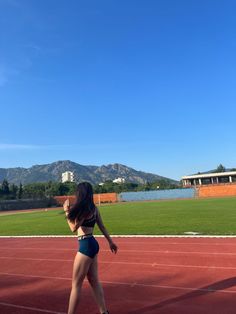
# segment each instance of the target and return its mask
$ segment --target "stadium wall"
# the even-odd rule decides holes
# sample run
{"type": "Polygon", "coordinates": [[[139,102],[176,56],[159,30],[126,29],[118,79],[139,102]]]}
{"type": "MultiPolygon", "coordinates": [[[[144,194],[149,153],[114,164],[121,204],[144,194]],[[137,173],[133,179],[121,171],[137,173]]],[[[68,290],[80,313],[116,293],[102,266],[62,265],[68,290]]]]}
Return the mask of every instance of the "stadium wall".
{"type": "Polygon", "coordinates": [[[33,199],[23,199],[21,200],[4,200],[0,201],[0,211],[14,210],[29,209],[33,209],[49,207],[54,206],[56,205],[56,201],[53,199],[39,199],[41,200],[33,199]]]}
{"type": "Polygon", "coordinates": [[[195,198],[196,196],[196,190],[193,188],[179,188],[181,189],[176,189],[156,190],[149,191],[129,192],[123,192],[119,194],[119,197],[121,201],[143,201],[152,200],[173,199],[184,199],[195,198]]]}
{"type": "MultiPolygon", "coordinates": [[[[100,194],[94,194],[94,202],[95,204],[106,203],[114,203],[118,201],[118,195],[115,193],[102,193],[100,194]]],[[[66,199],[70,199],[69,200],[72,205],[75,201],[75,196],[55,196],[54,198],[56,201],[58,205],[62,206],[66,199]]]]}
{"type": "Polygon", "coordinates": [[[217,197],[232,196],[236,196],[236,183],[228,183],[222,184],[207,185],[203,186],[198,186],[197,189],[197,193],[199,198],[212,197],[217,197]]]}

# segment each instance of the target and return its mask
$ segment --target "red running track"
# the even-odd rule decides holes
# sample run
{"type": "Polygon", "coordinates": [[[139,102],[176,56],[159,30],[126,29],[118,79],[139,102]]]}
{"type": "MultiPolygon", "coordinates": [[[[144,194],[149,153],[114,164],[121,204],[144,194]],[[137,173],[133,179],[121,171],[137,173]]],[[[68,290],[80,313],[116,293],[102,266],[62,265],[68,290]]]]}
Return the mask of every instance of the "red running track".
{"type": "MultiPolygon", "coordinates": [[[[100,278],[103,284],[107,303],[111,314],[212,314],[236,314],[236,238],[127,238],[115,238],[120,250],[117,255],[111,254],[104,238],[97,238],[100,244],[99,263],[100,278]]],[[[70,290],[73,259],[77,249],[77,238],[0,238],[0,245],[0,290],[0,314],[66,313],[70,290]]],[[[79,313],[88,314],[99,313],[89,286],[86,281],[83,286],[79,313]]]]}

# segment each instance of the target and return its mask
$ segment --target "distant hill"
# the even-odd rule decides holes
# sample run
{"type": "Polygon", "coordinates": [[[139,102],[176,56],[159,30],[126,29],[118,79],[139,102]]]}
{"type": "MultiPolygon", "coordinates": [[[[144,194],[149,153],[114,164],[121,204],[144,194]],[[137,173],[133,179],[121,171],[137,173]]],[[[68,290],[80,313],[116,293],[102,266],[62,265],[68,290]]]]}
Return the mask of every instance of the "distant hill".
{"type": "Polygon", "coordinates": [[[201,172],[195,173],[192,175],[204,174],[208,174],[220,172],[225,172],[236,171],[236,168],[225,168],[225,170],[223,171],[218,171],[217,168],[212,170],[201,172]]]}
{"type": "Polygon", "coordinates": [[[13,183],[19,185],[20,183],[25,184],[38,182],[57,181],[61,181],[61,174],[66,171],[73,171],[77,182],[88,181],[93,184],[98,184],[107,180],[113,180],[119,177],[125,178],[126,181],[136,183],[143,184],[147,182],[152,182],[156,181],[165,180],[172,184],[176,184],[179,182],[174,180],[164,177],[155,174],[138,171],[129,167],[117,163],[113,164],[98,166],[86,166],[67,160],[61,161],[54,162],[50,164],[40,165],[35,165],[29,168],[7,168],[9,169],[0,168],[0,183],[3,179],[7,179],[9,183],[13,183]]]}

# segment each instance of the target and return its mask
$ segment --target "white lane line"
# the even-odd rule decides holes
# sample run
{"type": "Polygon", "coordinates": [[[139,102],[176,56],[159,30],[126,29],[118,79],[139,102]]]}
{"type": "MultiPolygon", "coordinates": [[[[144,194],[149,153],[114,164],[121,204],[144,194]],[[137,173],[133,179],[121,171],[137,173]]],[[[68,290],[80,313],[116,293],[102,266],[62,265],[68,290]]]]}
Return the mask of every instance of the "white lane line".
{"type": "Polygon", "coordinates": [[[25,306],[13,304],[12,303],[0,302],[0,305],[11,307],[17,308],[19,309],[23,309],[36,311],[44,313],[59,314],[67,314],[64,312],[59,312],[48,310],[38,308],[34,307],[25,306]]]}
{"type": "Polygon", "coordinates": [[[74,248],[69,248],[71,249],[65,248],[46,248],[30,247],[15,247],[17,248],[9,247],[0,247],[0,250],[7,250],[11,251],[18,250],[33,250],[37,251],[41,250],[46,251],[52,251],[50,252],[57,251],[68,251],[72,252],[76,249],[74,248]]]}
{"type": "MultiPolygon", "coordinates": [[[[232,256],[236,255],[236,253],[222,252],[207,252],[195,251],[197,252],[191,251],[171,251],[167,250],[163,251],[151,250],[141,250],[141,253],[152,253],[171,254],[188,254],[209,255],[232,255],[232,256]]],[[[121,249],[123,250],[119,250],[119,252],[134,253],[140,253],[140,250],[125,250],[121,249]]],[[[110,252],[110,250],[101,250],[101,252],[110,252]]]]}
{"type": "Polygon", "coordinates": [[[56,262],[72,262],[75,260],[73,259],[54,259],[48,258],[50,259],[42,258],[32,258],[16,257],[8,257],[0,256],[0,259],[3,259],[18,260],[35,261],[39,261],[56,262]]]}
{"type": "MultiPolygon", "coordinates": [[[[143,244],[144,245],[154,245],[152,246],[161,245],[165,245],[163,246],[172,245],[183,245],[183,246],[187,245],[194,246],[192,245],[215,246],[236,246],[236,242],[234,243],[228,243],[224,242],[220,243],[208,242],[209,243],[197,242],[155,242],[147,242],[148,240],[147,238],[146,242],[142,241],[124,241],[119,241],[123,239],[118,239],[118,244],[131,245],[135,244],[139,245],[143,244]]],[[[0,237],[0,239],[9,239],[9,237],[4,237],[0,237]]],[[[47,243],[49,242],[44,241],[39,243],[42,243],[49,244],[47,243]]],[[[14,237],[10,237],[12,239],[17,239],[14,237]]],[[[68,238],[71,238],[71,236],[68,236],[68,238]]],[[[19,237],[19,239],[22,239],[22,237],[19,237]]],[[[96,238],[99,236],[95,236],[96,238]]],[[[77,238],[75,237],[74,237],[75,239],[77,238]]],[[[104,239],[103,239],[104,241],[106,240],[104,239]]],[[[38,243],[39,242],[35,243],[38,244],[38,243]]]]}
{"type": "Polygon", "coordinates": [[[236,270],[236,267],[232,267],[216,266],[211,266],[197,265],[193,265],[175,264],[164,264],[153,262],[154,263],[130,262],[106,262],[100,261],[100,264],[115,264],[134,265],[143,265],[155,267],[171,267],[188,268],[207,269],[217,269],[232,270],[236,270]]]}
{"type": "Polygon", "coordinates": [[[236,294],[236,290],[220,290],[208,288],[198,288],[186,287],[174,286],[160,285],[144,284],[140,284],[136,282],[134,283],[117,282],[103,281],[101,282],[103,283],[110,284],[117,285],[115,284],[124,285],[128,285],[131,287],[141,286],[142,287],[147,287],[158,288],[169,289],[184,290],[196,292],[200,291],[204,292],[208,292],[225,293],[229,293],[236,294]]]}
{"type": "MultiPolygon", "coordinates": [[[[214,245],[219,246],[217,245],[222,246],[222,245],[224,246],[228,245],[229,246],[236,246],[236,242],[234,243],[228,243],[224,242],[221,243],[217,242],[219,243],[210,242],[206,243],[200,242],[158,242],[154,241],[149,243],[147,239],[146,242],[138,241],[139,242],[133,241],[120,241],[121,240],[120,238],[118,243],[120,244],[129,245],[137,244],[139,245],[141,244],[148,245],[146,244],[155,246],[158,245],[165,245],[163,246],[172,245],[192,245],[201,245],[212,246],[214,245]]],[[[223,239],[221,240],[223,241],[223,239]]]]}
{"type": "MultiPolygon", "coordinates": [[[[152,253],[169,254],[188,254],[207,255],[219,255],[236,256],[236,253],[226,252],[212,252],[192,251],[180,251],[160,250],[142,250],[142,253],[149,253],[154,254],[152,253]]],[[[22,250],[47,251],[51,251],[49,252],[58,251],[68,251],[73,253],[74,252],[74,248],[69,249],[67,248],[36,248],[32,248],[28,247],[28,248],[23,247],[11,248],[0,247],[0,250],[6,250],[10,251],[19,250],[24,251],[22,250]]],[[[129,253],[140,253],[140,250],[130,250],[120,249],[119,252],[122,253],[122,252],[129,253]]],[[[110,250],[101,250],[98,252],[109,252],[110,254],[110,250]]]]}
{"type": "MultiPolygon", "coordinates": [[[[184,238],[232,238],[236,238],[236,235],[113,235],[111,234],[112,237],[121,238],[184,238]]],[[[7,236],[0,236],[0,238],[74,238],[78,236],[76,235],[21,235],[15,236],[17,235],[11,236],[9,236],[5,235],[7,236]]],[[[98,235],[94,234],[95,237],[105,237],[102,235],[98,235]]]]}
{"type": "MultiPolygon", "coordinates": [[[[172,251],[166,250],[162,251],[154,250],[141,250],[141,253],[152,253],[171,254],[190,254],[214,255],[236,255],[236,253],[222,252],[212,252],[192,251],[172,251]]],[[[134,253],[140,253],[140,250],[125,250],[121,249],[123,250],[119,250],[119,252],[134,253]]],[[[103,252],[110,252],[110,250],[100,250],[103,252]]]]}
{"type": "Polygon", "coordinates": [[[71,281],[71,278],[65,277],[58,277],[50,276],[34,275],[22,274],[8,273],[0,272],[0,275],[5,276],[11,276],[26,277],[33,278],[50,279],[63,280],[67,280],[71,281]]]}
{"type": "Polygon", "coordinates": [[[71,281],[73,279],[66,277],[60,277],[50,276],[34,275],[24,274],[14,273],[10,273],[0,272],[0,275],[11,276],[25,277],[34,278],[48,279],[63,280],[71,281]]]}
{"type": "MultiPolygon", "coordinates": [[[[118,265],[142,265],[154,267],[172,267],[189,268],[208,269],[217,269],[232,270],[236,270],[236,267],[212,266],[198,265],[194,265],[174,264],[164,264],[153,262],[148,263],[140,262],[134,262],[118,261],[114,262],[108,261],[99,261],[100,264],[106,264],[113,265],[111,264],[118,265]]],[[[28,258],[6,257],[0,257],[0,259],[20,260],[30,261],[49,262],[73,262],[74,259],[48,259],[28,258]]]]}
{"type": "MultiPolygon", "coordinates": [[[[208,292],[223,293],[227,293],[236,294],[236,290],[222,290],[207,288],[196,288],[190,287],[172,286],[164,285],[146,284],[134,282],[124,282],[104,281],[102,279],[101,283],[103,284],[120,285],[125,285],[131,287],[131,288],[136,287],[143,287],[156,288],[171,289],[182,290],[193,291],[198,292],[196,291],[208,292]]],[[[70,280],[71,282],[71,278],[54,277],[44,276],[39,276],[31,275],[7,273],[0,273],[0,275],[12,276],[27,277],[40,278],[45,279],[66,280],[70,280]]],[[[86,283],[88,283],[86,279],[86,283]]]]}

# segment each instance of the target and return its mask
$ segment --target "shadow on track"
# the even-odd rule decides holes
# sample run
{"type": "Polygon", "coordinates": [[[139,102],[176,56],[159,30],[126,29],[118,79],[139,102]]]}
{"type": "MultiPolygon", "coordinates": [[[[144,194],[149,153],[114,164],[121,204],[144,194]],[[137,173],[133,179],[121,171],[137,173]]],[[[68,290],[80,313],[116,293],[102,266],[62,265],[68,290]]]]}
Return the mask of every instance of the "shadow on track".
{"type": "Polygon", "coordinates": [[[222,290],[227,289],[231,287],[236,286],[236,277],[232,277],[221,281],[216,282],[212,284],[198,289],[185,294],[178,297],[172,298],[166,300],[149,306],[143,307],[133,311],[129,312],[129,314],[136,314],[145,313],[151,311],[157,310],[166,306],[179,302],[189,299],[216,292],[222,290]]]}

